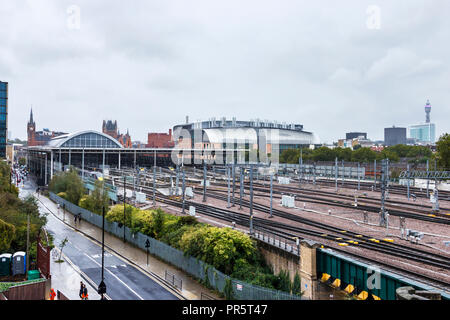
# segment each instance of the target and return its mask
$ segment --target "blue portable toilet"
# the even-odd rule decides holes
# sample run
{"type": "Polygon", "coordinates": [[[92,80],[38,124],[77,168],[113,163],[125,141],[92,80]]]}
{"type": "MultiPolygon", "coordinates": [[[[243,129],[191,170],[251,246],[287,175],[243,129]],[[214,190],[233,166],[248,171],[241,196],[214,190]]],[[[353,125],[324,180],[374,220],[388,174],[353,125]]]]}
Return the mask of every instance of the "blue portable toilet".
{"type": "Polygon", "coordinates": [[[21,251],[14,253],[12,261],[12,274],[13,276],[19,274],[25,274],[26,272],[26,253],[22,251],[21,251]]]}
{"type": "Polygon", "coordinates": [[[6,253],[0,255],[0,276],[9,276],[11,273],[11,266],[12,254],[6,253]]]}

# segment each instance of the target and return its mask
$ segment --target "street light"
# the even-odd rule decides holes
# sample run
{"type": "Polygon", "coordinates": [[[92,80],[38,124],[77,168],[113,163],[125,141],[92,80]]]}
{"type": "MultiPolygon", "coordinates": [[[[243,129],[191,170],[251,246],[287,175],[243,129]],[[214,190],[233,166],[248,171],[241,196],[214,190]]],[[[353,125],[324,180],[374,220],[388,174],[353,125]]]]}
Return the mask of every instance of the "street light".
{"type": "Polygon", "coordinates": [[[97,293],[101,295],[101,300],[105,300],[104,295],[106,292],[106,286],[104,282],[104,233],[105,213],[105,208],[103,204],[102,213],[102,268],[101,279],[102,279],[98,287],[97,293]]]}
{"type": "Polygon", "coordinates": [[[123,227],[123,239],[124,243],[126,242],[125,231],[126,212],[126,175],[124,175],[124,201],[123,199],[124,210],[123,227]]]}

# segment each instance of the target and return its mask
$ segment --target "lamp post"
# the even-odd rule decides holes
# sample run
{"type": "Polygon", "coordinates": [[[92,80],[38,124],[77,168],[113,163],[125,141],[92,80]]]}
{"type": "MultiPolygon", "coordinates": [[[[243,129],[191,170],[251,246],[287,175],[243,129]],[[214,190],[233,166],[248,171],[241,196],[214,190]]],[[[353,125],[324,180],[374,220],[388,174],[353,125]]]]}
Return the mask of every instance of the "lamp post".
{"type": "Polygon", "coordinates": [[[185,214],[185,171],[183,167],[182,172],[182,213],[185,214]]]}
{"type": "Polygon", "coordinates": [[[153,175],[153,206],[156,206],[156,196],[155,192],[156,186],[156,149],[154,152],[154,158],[153,175]]]}
{"type": "Polygon", "coordinates": [[[123,227],[123,239],[124,243],[126,242],[125,231],[125,227],[126,211],[126,175],[124,175],[124,201],[123,199],[124,210],[123,227]]]}
{"type": "Polygon", "coordinates": [[[250,168],[250,235],[253,235],[253,166],[251,163],[250,168]]]}
{"type": "Polygon", "coordinates": [[[104,282],[104,233],[105,213],[105,208],[103,205],[102,212],[102,264],[101,279],[102,279],[98,287],[97,293],[101,295],[101,300],[105,300],[104,295],[106,292],[106,286],[104,282]]]}

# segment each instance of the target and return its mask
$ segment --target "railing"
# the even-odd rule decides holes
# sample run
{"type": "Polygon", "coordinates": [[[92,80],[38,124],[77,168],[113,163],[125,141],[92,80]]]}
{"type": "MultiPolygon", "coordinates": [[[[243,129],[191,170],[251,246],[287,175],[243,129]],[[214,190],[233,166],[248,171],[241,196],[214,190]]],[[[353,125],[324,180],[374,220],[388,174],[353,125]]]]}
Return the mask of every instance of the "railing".
{"type": "Polygon", "coordinates": [[[203,292],[201,292],[201,300],[216,300],[215,298],[203,292]]]}
{"type": "Polygon", "coordinates": [[[300,251],[299,247],[294,240],[289,240],[282,237],[278,237],[274,234],[254,228],[254,232],[253,237],[261,241],[271,245],[279,248],[283,250],[299,256],[300,255],[300,251]],[[290,241],[290,243],[287,242],[290,241]]]}
{"type": "Polygon", "coordinates": [[[168,282],[173,286],[181,290],[182,290],[182,279],[179,278],[175,276],[176,275],[166,270],[165,271],[165,277],[164,277],[167,282],[168,282]]]}

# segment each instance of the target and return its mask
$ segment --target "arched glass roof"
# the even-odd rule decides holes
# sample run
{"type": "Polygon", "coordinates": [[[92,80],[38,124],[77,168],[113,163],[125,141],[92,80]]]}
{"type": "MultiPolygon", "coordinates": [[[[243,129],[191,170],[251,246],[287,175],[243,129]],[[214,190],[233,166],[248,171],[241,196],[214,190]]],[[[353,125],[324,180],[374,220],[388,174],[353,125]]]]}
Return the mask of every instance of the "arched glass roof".
{"type": "Polygon", "coordinates": [[[122,145],[115,139],[108,135],[104,134],[100,132],[92,131],[85,131],[59,136],[54,138],[49,141],[48,146],[58,148],[122,148],[122,145]]]}

